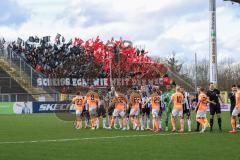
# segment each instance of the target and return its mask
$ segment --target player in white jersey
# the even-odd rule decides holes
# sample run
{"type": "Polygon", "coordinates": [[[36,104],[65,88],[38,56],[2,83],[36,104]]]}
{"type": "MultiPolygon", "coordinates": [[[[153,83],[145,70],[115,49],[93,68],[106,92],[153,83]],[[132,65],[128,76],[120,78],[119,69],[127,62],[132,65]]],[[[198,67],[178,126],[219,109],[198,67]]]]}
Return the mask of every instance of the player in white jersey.
{"type": "MultiPolygon", "coordinates": [[[[144,107],[142,104],[141,111],[142,116],[141,119],[141,130],[150,129],[150,114],[151,110],[150,107],[150,103],[147,103],[144,107]],[[145,127],[146,125],[146,129],[145,127]]],[[[146,87],[142,86],[140,92],[142,98],[142,102],[144,105],[147,101],[147,91],[146,93],[145,88],[146,87]]]]}
{"type": "Polygon", "coordinates": [[[102,116],[103,126],[103,128],[106,128],[106,102],[104,97],[102,96],[100,96],[100,98],[97,109],[97,130],[99,127],[99,121],[101,116],[102,116]]]}
{"type": "Polygon", "coordinates": [[[186,92],[182,87],[180,88],[182,93],[184,97],[183,112],[184,119],[185,117],[187,118],[188,130],[190,133],[191,131],[191,110],[189,102],[189,94],[190,93],[186,92]]]}

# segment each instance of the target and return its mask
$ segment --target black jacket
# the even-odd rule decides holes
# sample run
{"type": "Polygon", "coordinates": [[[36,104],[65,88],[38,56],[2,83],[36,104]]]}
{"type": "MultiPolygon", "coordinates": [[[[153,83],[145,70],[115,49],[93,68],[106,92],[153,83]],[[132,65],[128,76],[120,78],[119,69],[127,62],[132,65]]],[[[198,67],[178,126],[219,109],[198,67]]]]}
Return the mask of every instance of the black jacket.
{"type": "Polygon", "coordinates": [[[231,107],[235,107],[236,103],[235,93],[231,92],[228,94],[229,100],[230,98],[231,107]]]}

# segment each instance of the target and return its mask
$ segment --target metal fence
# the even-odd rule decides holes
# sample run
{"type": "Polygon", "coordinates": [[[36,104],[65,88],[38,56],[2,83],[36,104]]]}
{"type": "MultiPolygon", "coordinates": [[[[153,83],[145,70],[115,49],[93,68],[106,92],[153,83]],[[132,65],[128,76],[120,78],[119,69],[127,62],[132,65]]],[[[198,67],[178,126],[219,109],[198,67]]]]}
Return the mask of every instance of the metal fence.
{"type": "Polygon", "coordinates": [[[11,67],[14,68],[19,71],[19,77],[26,79],[30,84],[31,86],[38,87],[37,84],[37,78],[42,77],[40,78],[45,78],[46,76],[38,72],[34,69],[33,70],[32,66],[27,63],[25,58],[23,56],[19,55],[13,51],[11,50],[13,49],[9,48],[4,50],[3,54],[0,54],[1,58],[2,58],[7,61],[8,61],[11,67]]]}
{"type": "Polygon", "coordinates": [[[60,95],[57,93],[45,94],[47,93],[40,94],[36,94],[20,93],[3,93],[1,94],[0,95],[0,102],[22,102],[29,101],[27,102],[38,101],[60,101],[60,95]]]}

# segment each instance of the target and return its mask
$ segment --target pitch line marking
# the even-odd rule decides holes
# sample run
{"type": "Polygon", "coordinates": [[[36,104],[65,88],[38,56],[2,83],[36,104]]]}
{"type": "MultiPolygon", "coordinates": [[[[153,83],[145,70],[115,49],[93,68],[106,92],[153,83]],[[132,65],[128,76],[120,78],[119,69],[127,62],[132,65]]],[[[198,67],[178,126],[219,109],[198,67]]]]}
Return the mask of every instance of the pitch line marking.
{"type": "Polygon", "coordinates": [[[56,139],[42,140],[38,140],[22,141],[7,141],[3,142],[5,141],[0,142],[0,145],[7,144],[23,144],[40,143],[57,142],[62,142],[77,141],[94,140],[109,139],[126,138],[131,138],[142,137],[159,136],[165,136],[176,135],[180,135],[195,134],[193,133],[171,133],[167,134],[148,134],[136,135],[120,136],[101,137],[97,137],[81,138],[64,139],[56,139]]]}

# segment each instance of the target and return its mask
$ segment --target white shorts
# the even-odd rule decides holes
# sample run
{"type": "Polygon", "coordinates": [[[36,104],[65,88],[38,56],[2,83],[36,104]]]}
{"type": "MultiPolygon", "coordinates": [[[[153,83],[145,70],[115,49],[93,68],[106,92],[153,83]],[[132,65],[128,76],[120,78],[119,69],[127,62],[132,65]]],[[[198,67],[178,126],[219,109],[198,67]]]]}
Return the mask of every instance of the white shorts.
{"type": "Polygon", "coordinates": [[[114,109],[113,114],[114,117],[119,117],[117,116],[124,117],[125,115],[125,114],[124,110],[114,109]]]}
{"type": "Polygon", "coordinates": [[[82,116],[82,111],[80,110],[76,110],[76,116],[82,116]]]}
{"type": "Polygon", "coordinates": [[[131,109],[130,112],[130,116],[138,116],[139,114],[139,110],[131,109]]]}
{"type": "Polygon", "coordinates": [[[232,113],[232,116],[238,116],[240,113],[240,109],[238,109],[235,107],[232,113]]]}
{"type": "Polygon", "coordinates": [[[155,118],[159,117],[159,109],[152,109],[152,114],[153,118],[155,118]]]}
{"type": "Polygon", "coordinates": [[[196,116],[196,118],[206,118],[206,111],[204,111],[198,110],[196,116]]]}
{"type": "Polygon", "coordinates": [[[172,116],[175,117],[180,116],[178,117],[183,117],[183,110],[173,109],[172,112],[172,116]]]}
{"type": "Polygon", "coordinates": [[[95,107],[89,107],[89,114],[92,116],[97,115],[97,108],[95,107]]]}

